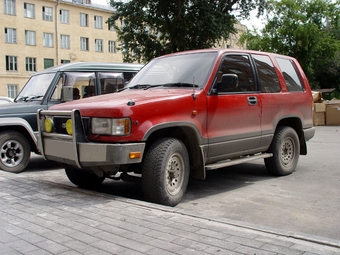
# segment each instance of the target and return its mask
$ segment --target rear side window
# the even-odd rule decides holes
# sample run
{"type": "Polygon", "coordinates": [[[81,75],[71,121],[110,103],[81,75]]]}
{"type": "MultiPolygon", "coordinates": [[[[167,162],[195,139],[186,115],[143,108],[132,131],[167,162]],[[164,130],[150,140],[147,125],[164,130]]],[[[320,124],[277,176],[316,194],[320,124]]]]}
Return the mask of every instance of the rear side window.
{"type": "Polygon", "coordinates": [[[284,77],[285,81],[288,91],[292,92],[293,91],[303,91],[303,87],[300,79],[297,72],[296,73],[296,69],[293,64],[289,59],[280,58],[276,58],[276,60],[278,63],[280,69],[284,77]]]}
{"type": "Polygon", "coordinates": [[[258,55],[252,55],[255,61],[259,79],[259,83],[260,91],[264,93],[272,93],[279,92],[282,90],[281,89],[278,77],[273,64],[272,62],[268,56],[258,55]]]}

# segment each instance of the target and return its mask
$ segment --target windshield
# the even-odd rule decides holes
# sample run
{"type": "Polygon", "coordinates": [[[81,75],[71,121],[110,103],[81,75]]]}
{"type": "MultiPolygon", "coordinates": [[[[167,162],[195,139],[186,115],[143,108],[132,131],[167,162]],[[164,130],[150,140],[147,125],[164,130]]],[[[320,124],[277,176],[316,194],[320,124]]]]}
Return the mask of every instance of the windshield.
{"type": "Polygon", "coordinates": [[[36,75],[32,76],[28,81],[24,87],[20,92],[15,101],[19,101],[23,100],[24,101],[37,99],[41,100],[45,94],[53,79],[55,75],[55,73],[45,73],[47,74],[36,75]]]}
{"type": "Polygon", "coordinates": [[[203,53],[195,53],[180,55],[176,55],[155,59],[150,62],[131,80],[127,87],[130,88],[147,88],[155,86],[189,87],[195,86],[201,88],[205,85],[212,68],[214,60],[217,56],[217,52],[205,52],[203,53]]]}

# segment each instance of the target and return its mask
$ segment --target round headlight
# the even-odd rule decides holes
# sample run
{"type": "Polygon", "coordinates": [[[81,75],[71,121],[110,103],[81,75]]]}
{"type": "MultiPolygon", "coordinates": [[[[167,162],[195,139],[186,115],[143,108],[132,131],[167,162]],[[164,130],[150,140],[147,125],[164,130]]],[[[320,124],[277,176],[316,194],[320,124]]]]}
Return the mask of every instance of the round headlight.
{"type": "Polygon", "coordinates": [[[53,129],[54,124],[52,119],[50,118],[46,118],[44,121],[44,127],[46,132],[51,133],[53,129]]]}
{"type": "Polygon", "coordinates": [[[69,135],[72,135],[72,120],[70,119],[69,118],[66,122],[66,130],[69,135]]]}

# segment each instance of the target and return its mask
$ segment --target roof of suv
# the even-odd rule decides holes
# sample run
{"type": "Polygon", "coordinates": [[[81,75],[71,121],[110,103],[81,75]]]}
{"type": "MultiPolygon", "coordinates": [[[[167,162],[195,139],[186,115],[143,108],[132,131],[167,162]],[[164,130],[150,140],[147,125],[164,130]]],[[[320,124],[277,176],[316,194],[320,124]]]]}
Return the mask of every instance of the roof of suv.
{"type": "Polygon", "coordinates": [[[142,64],[126,63],[121,63],[101,62],[77,62],[73,63],[69,63],[56,66],[49,68],[46,69],[36,73],[37,74],[47,73],[61,71],[102,71],[106,70],[108,71],[112,70],[131,71],[139,71],[143,66],[142,64]]]}

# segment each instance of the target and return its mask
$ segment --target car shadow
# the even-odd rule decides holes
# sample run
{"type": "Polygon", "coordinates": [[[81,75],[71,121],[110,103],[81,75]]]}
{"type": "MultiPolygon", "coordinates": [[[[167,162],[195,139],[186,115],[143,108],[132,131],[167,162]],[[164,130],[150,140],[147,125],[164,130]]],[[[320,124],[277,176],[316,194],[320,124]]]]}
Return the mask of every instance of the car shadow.
{"type": "MultiPolygon", "coordinates": [[[[246,163],[217,170],[207,172],[205,180],[190,179],[186,193],[183,199],[183,202],[192,202],[195,200],[219,194],[233,190],[240,189],[258,182],[274,178],[275,178],[267,172],[262,160],[261,163],[246,163]]],[[[146,201],[142,192],[142,188],[140,183],[135,183],[111,180],[107,178],[104,182],[96,191],[112,195],[119,196],[126,198],[146,201]]]]}
{"type": "Polygon", "coordinates": [[[57,162],[46,160],[42,157],[44,156],[37,155],[33,153],[32,152],[31,157],[29,163],[25,169],[24,171],[27,172],[47,171],[55,170],[59,169],[60,171],[61,167],[60,166],[57,162]]]}

